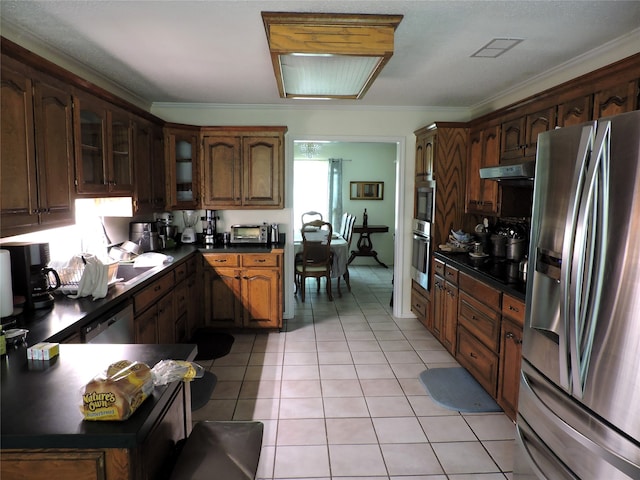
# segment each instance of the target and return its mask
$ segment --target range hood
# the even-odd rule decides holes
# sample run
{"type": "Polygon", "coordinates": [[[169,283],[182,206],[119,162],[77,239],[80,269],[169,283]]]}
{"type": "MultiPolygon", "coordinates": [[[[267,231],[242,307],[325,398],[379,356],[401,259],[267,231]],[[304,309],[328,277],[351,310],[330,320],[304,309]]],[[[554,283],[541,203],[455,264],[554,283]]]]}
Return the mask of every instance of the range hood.
{"type": "Polygon", "coordinates": [[[522,163],[481,168],[480,171],[480,178],[493,180],[511,184],[532,185],[535,173],[535,161],[522,162],[522,163]]]}

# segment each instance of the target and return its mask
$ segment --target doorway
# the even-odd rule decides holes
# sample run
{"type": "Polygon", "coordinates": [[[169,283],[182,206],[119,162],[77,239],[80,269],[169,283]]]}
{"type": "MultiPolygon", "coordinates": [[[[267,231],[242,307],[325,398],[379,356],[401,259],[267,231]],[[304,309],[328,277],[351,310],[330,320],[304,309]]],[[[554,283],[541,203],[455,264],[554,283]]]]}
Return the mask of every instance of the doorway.
{"type": "MultiPolygon", "coordinates": [[[[400,201],[403,197],[401,180],[404,176],[404,136],[399,138],[322,136],[290,137],[288,148],[292,169],[290,190],[292,194],[291,215],[292,234],[299,228],[301,213],[308,210],[322,211],[326,218],[330,217],[328,197],[329,170],[328,163],[329,158],[341,159],[343,163],[342,193],[343,210],[357,216],[356,224],[360,224],[366,207],[370,224],[381,224],[389,227],[389,233],[373,238],[376,250],[397,276],[403,275],[404,268],[402,250],[394,240],[396,233],[404,231],[403,207],[400,201]],[[355,199],[350,196],[350,182],[376,182],[382,186],[381,195],[373,199],[355,199]],[[313,183],[313,187],[308,186],[307,183],[313,183]],[[376,162],[387,162],[382,164],[376,162]]],[[[402,282],[394,282],[394,296],[402,299],[402,282]]],[[[353,261],[366,266],[370,260],[375,264],[374,259],[358,257],[353,261]]],[[[401,302],[396,300],[393,304],[394,315],[400,316],[401,302]]],[[[355,233],[353,240],[352,250],[359,237],[355,233]]]]}

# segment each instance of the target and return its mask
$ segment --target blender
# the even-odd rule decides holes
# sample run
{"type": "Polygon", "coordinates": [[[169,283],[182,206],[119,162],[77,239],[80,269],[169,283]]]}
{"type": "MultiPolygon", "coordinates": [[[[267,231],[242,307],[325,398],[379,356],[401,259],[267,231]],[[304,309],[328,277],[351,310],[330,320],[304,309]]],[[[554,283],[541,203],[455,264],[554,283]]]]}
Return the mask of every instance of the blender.
{"type": "Polygon", "coordinates": [[[195,228],[199,219],[198,212],[193,210],[184,210],[183,213],[183,218],[185,227],[182,233],[181,238],[181,243],[195,243],[197,238],[195,228]]]}

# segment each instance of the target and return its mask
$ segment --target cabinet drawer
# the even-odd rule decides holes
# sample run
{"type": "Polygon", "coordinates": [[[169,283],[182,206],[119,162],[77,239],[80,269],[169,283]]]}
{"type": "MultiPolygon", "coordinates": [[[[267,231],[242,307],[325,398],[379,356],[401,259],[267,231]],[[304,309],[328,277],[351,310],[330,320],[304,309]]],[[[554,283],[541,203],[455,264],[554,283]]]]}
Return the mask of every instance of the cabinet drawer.
{"type": "Polygon", "coordinates": [[[204,266],[210,266],[215,268],[220,267],[240,267],[240,256],[237,254],[204,254],[204,266]]]}
{"type": "Polygon", "coordinates": [[[480,342],[470,333],[463,326],[458,329],[458,340],[457,345],[456,358],[461,365],[468,369],[477,381],[495,398],[496,394],[498,369],[498,357],[480,342]]]}
{"type": "Polygon", "coordinates": [[[502,308],[502,315],[506,316],[513,320],[522,327],[524,324],[525,308],[525,304],[524,302],[509,295],[503,293],[502,308]]]}
{"type": "Polygon", "coordinates": [[[168,292],[172,290],[174,285],[174,272],[172,271],[156,281],[139,293],[134,296],[134,308],[136,315],[142,312],[147,308],[168,292]]]}
{"type": "Polygon", "coordinates": [[[458,283],[458,277],[459,271],[455,268],[450,265],[445,265],[445,272],[444,276],[447,282],[453,283],[453,284],[457,285],[458,283]]]}
{"type": "Polygon", "coordinates": [[[414,289],[412,289],[411,294],[411,311],[416,314],[421,321],[426,317],[428,301],[418,292],[414,289]]]}
{"type": "Polygon", "coordinates": [[[436,259],[434,259],[433,263],[434,273],[439,276],[444,277],[445,275],[445,263],[440,260],[436,259]]]}
{"type": "Polygon", "coordinates": [[[460,289],[479,300],[483,303],[496,311],[500,311],[500,301],[502,292],[464,273],[459,273],[459,283],[460,289]]]}
{"type": "Polygon", "coordinates": [[[280,256],[275,254],[243,254],[241,257],[242,267],[279,267],[279,260],[280,256]]]}
{"type": "Polygon", "coordinates": [[[464,292],[459,292],[459,314],[458,318],[459,324],[463,326],[493,351],[497,352],[500,332],[500,317],[499,313],[492,310],[464,292]]]}
{"type": "Polygon", "coordinates": [[[175,280],[176,284],[180,282],[186,278],[188,271],[188,267],[186,263],[186,262],[179,264],[174,270],[175,280]]]}

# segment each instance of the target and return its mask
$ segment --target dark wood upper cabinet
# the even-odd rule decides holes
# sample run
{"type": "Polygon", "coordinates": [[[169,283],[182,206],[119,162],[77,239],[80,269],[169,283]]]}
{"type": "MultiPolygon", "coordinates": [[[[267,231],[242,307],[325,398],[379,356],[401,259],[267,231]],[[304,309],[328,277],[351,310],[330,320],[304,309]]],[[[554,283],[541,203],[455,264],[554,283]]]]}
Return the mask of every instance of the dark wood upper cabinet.
{"type": "Polygon", "coordinates": [[[639,79],[623,82],[610,88],[606,88],[595,93],[594,96],[594,105],[593,118],[596,119],[636,110],[639,106],[639,79]]]}
{"type": "Polygon", "coordinates": [[[556,123],[556,107],[554,106],[530,113],[518,118],[511,120],[502,123],[501,136],[501,142],[500,163],[505,164],[520,162],[524,159],[535,159],[538,135],[555,127],[556,123]]]}

